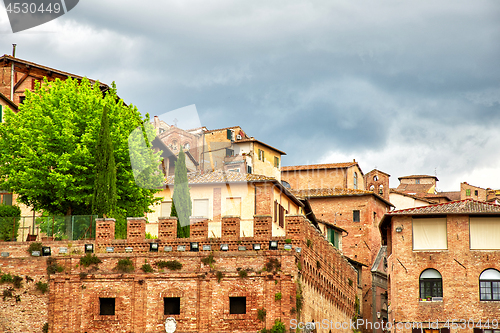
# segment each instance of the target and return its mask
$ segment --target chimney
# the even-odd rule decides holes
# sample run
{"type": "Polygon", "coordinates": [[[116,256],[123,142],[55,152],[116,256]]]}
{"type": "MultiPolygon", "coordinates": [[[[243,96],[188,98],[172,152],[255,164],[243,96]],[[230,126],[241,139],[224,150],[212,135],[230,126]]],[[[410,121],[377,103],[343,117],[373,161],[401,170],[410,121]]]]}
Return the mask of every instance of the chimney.
{"type": "Polygon", "coordinates": [[[15,57],[16,45],[18,44],[12,44],[13,46],[12,57],[16,58],[15,57]]]}

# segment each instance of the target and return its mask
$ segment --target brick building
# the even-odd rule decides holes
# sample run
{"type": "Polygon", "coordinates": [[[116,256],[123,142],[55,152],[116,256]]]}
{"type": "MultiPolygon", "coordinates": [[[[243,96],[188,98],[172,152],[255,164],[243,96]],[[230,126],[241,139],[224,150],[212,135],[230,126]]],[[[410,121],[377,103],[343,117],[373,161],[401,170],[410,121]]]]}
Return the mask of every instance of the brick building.
{"type": "Polygon", "coordinates": [[[286,166],[281,168],[281,179],[287,183],[293,189],[322,189],[327,188],[331,189],[335,188],[356,189],[365,190],[364,175],[355,159],[353,162],[308,165],[292,166],[286,166]]]}
{"type": "Polygon", "coordinates": [[[449,332],[452,319],[460,326],[451,326],[451,332],[492,332],[492,320],[499,320],[500,314],[500,206],[469,199],[465,200],[395,211],[386,214],[379,225],[384,244],[388,247],[389,298],[388,311],[390,321],[407,323],[407,327],[400,325],[398,332],[444,332],[449,332]],[[490,325],[489,329],[474,327],[480,320],[483,324],[489,320],[490,325]],[[412,329],[411,323],[423,323],[420,327],[412,329]]]}
{"type": "MultiPolygon", "coordinates": [[[[303,215],[287,215],[285,219],[286,235],[273,238],[270,226],[271,215],[261,215],[254,218],[255,230],[261,231],[253,237],[241,237],[232,230],[239,221],[238,217],[222,217],[222,237],[210,238],[205,224],[196,218],[193,222],[191,238],[176,239],[177,218],[160,218],[159,240],[145,240],[145,218],[128,218],[127,240],[114,240],[114,219],[98,219],[96,241],[48,242],[43,245],[49,247],[55,262],[50,264],[62,267],[48,279],[50,286],[48,297],[38,304],[41,308],[20,312],[24,303],[10,302],[8,308],[0,308],[3,314],[11,317],[14,323],[24,322],[36,310],[40,316],[22,332],[39,332],[45,320],[49,325],[49,332],[165,332],[165,320],[171,316],[177,321],[177,332],[255,332],[265,327],[270,328],[278,319],[288,328],[327,319],[335,323],[349,323],[355,314],[356,302],[356,271],[340,252],[331,245],[303,215]],[[80,261],[84,251],[94,251],[102,262],[86,269],[80,261]],[[131,272],[117,270],[118,261],[130,257],[131,272]],[[177,270],[155,265],[167,261],[181,263],[177,270]],[[153,271],[142,270],[145,263],[152,265],[153,271]]],[[[0,258],[0,268],[4,274],[9,272],[25,276],[36,273],[37,278],[42,275],[47,265],[44,257],[27,257],[28,243],[11,243],[1,248],[9,254],[0,258]]],[[[316,332],[328,332],[333,326],[316,327],[316,332]]],[[[0,323],[4,328],[11,329],[10,323],[0,323]]],[[[13,292],[25,297],[22,289],[13,292]]],[[[34,285],[26,289],[31,295],[34,285]]],[[[348,328],[335,331],[349,332],[348,328]]],[[[4,283],[0,289],[8,288],[4,283]]]]}
{"type": "MultiPolygon", "coordinates": [[[[385,251],[381,246],[381,240],[378,228],[379,221],[393,205],[373,191],[369,191],[337,188],[335,189],[314,189],[290,190],[294,195],[306,201],[312,212],[319,221],[323,220],[346,231],[342,236],[342,252],[348,257],[358,262],[363,266],[368,268],[361,278],[362,295],[360,299],[362,311],[362,318],[372,321],[381,321],[384,317],[376,317],[377,312],[381,312],[381,300],[386,298],[386,274],[384,270],[385,266],[379,264],[384,262],[385,251]]],[[[311,213],[306,210],[306,214],[311,213]]]]}

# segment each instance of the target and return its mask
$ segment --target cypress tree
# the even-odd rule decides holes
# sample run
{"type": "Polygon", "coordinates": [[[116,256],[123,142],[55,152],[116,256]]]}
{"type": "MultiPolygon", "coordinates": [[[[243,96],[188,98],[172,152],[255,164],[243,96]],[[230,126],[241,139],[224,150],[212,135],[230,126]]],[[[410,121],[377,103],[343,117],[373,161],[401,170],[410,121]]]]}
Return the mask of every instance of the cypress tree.
{"type": "Polygon", "coordinates": [[[181,149],[177,160],[175,163],[174,189],[172,199],[173,199],[171,217],[174,212],[178,218],[177,238],[188,238],[190,235],[190,217],[192,213],[192,207],[187,175],[187,169],[185,161],[185,154],[181,146],[181,149]]]}
{"type": "Polygon", "coordinates": [[[92,212],[99,216],[108,215],[108,218],[115,211],[117,202],[116,185],[116,169],[112,143],[110,133],[109,126],[108,107],[104,107],[101,120],[101,125],[96,148],[96,176],[94,186],[94,193],[92,203],[92,212]]]}

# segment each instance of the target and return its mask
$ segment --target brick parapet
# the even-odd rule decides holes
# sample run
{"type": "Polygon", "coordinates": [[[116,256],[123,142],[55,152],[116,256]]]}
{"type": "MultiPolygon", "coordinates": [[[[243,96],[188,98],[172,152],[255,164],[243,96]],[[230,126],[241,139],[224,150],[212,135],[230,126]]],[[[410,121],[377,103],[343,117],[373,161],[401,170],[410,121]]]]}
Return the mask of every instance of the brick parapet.
{"type": "Polygon", "coordinates": [[[96,221],[96,242],[99,243],[107,243],[111,241],[115,238],[115,219],[111,218],[97,218],[96,221]]]}
{"type": "Polygon", "coordinates": [[[177,223],[178,219],[175,217],[159,217],[158,220],[158,238],[162,240],[169,240],[176,239],[177,237],[177,223]]]}
{"type": "Polygon", "coordinates": [[[195,240],[202,240],[207,238],[208,236],[208,220],[204,218],[191,218],[190,221],[190,239],[195,240]]]}
{"type": "Polygon", "coordinates": [[[144,241],[145,240],[146,218],[142,217],[128,217],[127,220],[127,241],[130,242],[144,241]]]}
{"type": "Polygon", "coordinates": [[[223,216],[222,219],[221,238],[227,240],[238,240],[240,237],[240,224],[241,218],[238,216],[223,216]]]}
{"type": "Polygon", "coordinates": [[[258,215],[254,216],[254,237],[256,238],[269,239],[272,237],[272,216],[270,215],[258,215]]]}

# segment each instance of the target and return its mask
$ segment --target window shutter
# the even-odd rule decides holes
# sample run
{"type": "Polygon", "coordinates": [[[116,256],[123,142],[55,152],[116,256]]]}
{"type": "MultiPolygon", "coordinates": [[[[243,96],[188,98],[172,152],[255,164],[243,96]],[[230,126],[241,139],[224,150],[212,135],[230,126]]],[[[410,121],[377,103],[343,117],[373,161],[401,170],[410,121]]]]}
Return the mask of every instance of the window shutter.
{"type": "Polygon", "coordinates": [[[252,167],[251,166],[247,166],[247,173],[250,174],[252,173],[252,167]]]}
{"type": "Polygon", "coordinates": [[[275,199],[274,206],[274,220],[275,222],[279,219],[277,217],[278,211],[278,204],[276,200],[275,199]]]}
{"type": "Polygon", "coordinates": [[[232,132],[229,128],[227,131],[227,139],[230,140],[232,139],[232,132]]]}

